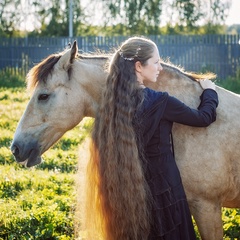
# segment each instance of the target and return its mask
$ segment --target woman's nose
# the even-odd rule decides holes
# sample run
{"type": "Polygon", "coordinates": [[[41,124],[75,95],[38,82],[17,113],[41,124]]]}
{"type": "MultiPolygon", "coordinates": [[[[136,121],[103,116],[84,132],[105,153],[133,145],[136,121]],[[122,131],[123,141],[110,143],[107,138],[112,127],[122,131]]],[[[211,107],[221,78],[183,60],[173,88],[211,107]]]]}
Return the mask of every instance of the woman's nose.
{"type": "Polygon", "coordinates": [[[159,62],[159,71],[163,70],[163,68],[161,64],[159,62]]]}

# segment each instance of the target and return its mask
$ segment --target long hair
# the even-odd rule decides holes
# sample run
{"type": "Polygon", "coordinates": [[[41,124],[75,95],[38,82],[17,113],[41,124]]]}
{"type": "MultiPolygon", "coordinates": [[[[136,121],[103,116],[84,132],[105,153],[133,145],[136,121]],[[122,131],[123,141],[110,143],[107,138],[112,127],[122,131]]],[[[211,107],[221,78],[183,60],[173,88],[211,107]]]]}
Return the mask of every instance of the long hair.
{"type": "Polygon", "coordinates": [[[92,134],[92,140],[90,152],[91,154],[87,170],[87,183],[86,214],[85,219],[88,230],[89,239],[118,240],[146,240],[149,234],[151,222],[151,196],[150,191],[145,179],[143,164],[143,156],[139,133],[136,130],[136,125],[138,121],[134,121],[136,112],[140,107],[143,102],[144,97],[143,88],[140,87],[135,72],[135,62],[140,61],[143,66],[152,55],[154,50],[154,43],[148,39],[133,37],[124,42],[120,48],[114,55],[110,63],[106,86],[95,121],[92,134]]]}

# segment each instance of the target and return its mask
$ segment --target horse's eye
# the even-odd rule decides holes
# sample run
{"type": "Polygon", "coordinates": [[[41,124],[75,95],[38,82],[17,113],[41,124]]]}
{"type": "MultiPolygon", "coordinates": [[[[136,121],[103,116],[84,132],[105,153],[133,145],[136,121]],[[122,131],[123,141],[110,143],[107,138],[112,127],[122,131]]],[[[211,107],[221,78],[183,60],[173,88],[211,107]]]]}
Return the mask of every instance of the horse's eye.
{"type": "Polygon", "coordinates": [[[41,94],[38,96],[38,100],[41,101],[46,101],[48,99],[49,95],[50,94],[41,94]]]}

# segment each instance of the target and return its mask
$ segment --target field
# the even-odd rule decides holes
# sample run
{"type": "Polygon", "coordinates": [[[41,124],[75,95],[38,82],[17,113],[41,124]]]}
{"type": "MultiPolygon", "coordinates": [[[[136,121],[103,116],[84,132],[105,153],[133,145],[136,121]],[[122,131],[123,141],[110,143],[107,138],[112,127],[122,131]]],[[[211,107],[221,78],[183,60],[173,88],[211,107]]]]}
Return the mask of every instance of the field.
{"type": "MultiPolygon", "coordinates": [[[[25,108],[29,98],[24,87],[10,88],[2,88],[0,90],[0,239],[63,239],[74,239],[75,230],[74,226],[76,205],[76,185],[78,156],[79,148],[88,134],[92,124],[92,119],[86,118],[77,126],[73,129],[65,134],[61,140],[46,153],[44,155],[44,162],[38,166],[30,169],[26,169],[15,162],[9,148],[18,122],[25,108]]],[[[225,239],[240,239],[240,210],[223,208],[223,213],[224,229],[225,239]]]]}

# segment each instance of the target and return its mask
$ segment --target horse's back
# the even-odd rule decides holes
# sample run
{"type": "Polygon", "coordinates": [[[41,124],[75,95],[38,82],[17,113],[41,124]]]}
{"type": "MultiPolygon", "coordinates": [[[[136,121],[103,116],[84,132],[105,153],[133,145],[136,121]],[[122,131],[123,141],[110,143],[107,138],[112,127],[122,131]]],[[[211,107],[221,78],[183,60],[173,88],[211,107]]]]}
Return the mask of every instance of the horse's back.
{"type": "MultiPolygon", "coordinates": [[[[217,120],[208,127],[204,128],[186,126],[175,123],[173,129],[173,137],[176,160],[179,167],[188,198],[196,200],[197,195],[213,199],[217,198],[223,205],[227,202],[240,206],[240,202],[234,199],[240,199],[240,147],[240,125],[239,121],[240,117],[240,96],[217,86],[216,88],[219,98],[219,104],[217,110],[217,120]]],[[[177,69],[166,67],[160,75],[157,83],[150,86],[156,90],[161,91],[167,91],[171,95],[176,97],[187,105],[196,109],[200,102],[199,98],[202,92],[198,83],[177,69]],[[188,92],[191,87],[191,93],[188,92]]]]}

